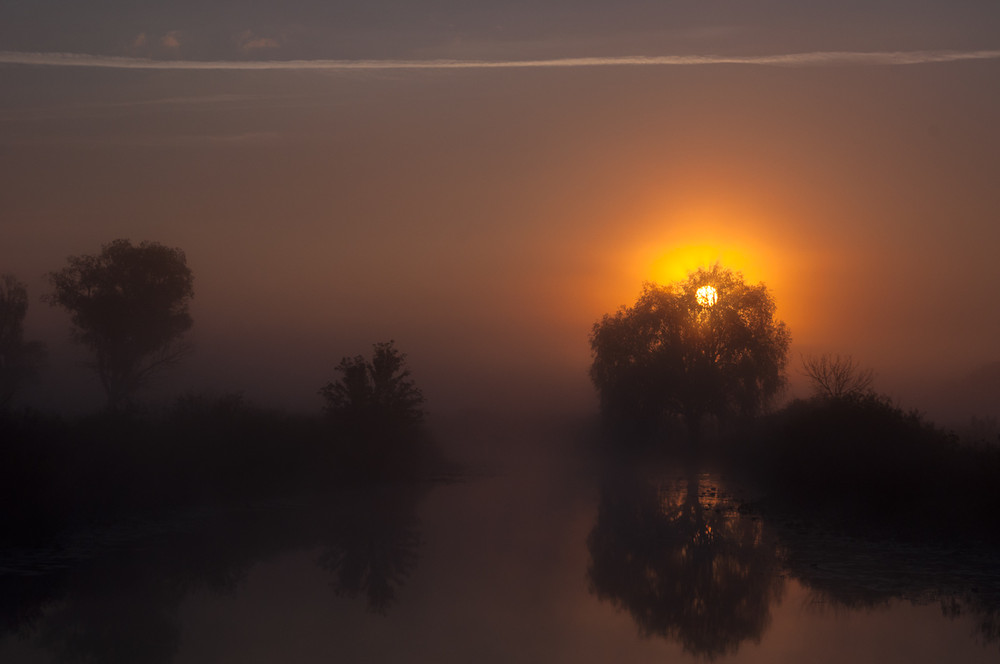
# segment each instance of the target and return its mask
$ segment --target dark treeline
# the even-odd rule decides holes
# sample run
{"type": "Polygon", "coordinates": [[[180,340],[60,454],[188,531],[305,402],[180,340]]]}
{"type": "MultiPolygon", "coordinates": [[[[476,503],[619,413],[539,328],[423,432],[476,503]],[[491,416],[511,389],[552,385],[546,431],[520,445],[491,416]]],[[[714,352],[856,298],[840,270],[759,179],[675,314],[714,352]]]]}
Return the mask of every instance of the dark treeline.
{"type": "MultiPolygon", "coordinates": [[[[49,275],[54,289],[45,300],[70,312],[75,339],[94,353],[93,366],[108,399],[106,411],[73,420],[6,407],[0,413],[3,492],[11,509],[2,512],[6,536],[41,536],[68,523],[258,494],[269,495],[423,473],[433,457],[424,423],[423,396],[393,342],[375,344],[371,357],[346,357],[332,370],[336,377],[318,390],[324,404],[322,416],[296,416],[253,406],[237,395],[181,397],[169,407],[141,407],[135,396],[149,379],[190,352],[182,337],[193,324],[186,307],[193,296],[192,275],[181,250],[117,239],[96,255],[71,257],[66,267],[49,275]]],[[[647,285],[635,304],[603,318],[592,330],[592,374],[611,441],[618,447],[653,447],[711,460],[742,474],[768,499],[855,527],[917,535],[928,532],[991,541],[1000,536],[987,520],[1000,501],[991,489],[1000,475],[1000,451],[968,446],[871,390],[872,373],[839,356],[808,357],[803,364],[817,395],[772,409],[786,381],[790,336],[765,285],[748,285],[740,275],[717,265],[692,273],[686,281],[668,286],[647,285]]],[[[12,362],[15,355],[37,356],[19,332],[27,305],[22,286],[8,278],[4,303],[4,367],[11,386],[26,374],[27,362],[12,362]]]]}
{"type": "Polygon", "coordinates": [[[1000,507],[1000,448],[994,445],[966,443],[922,418],[919,413],[902,409],[883,396],[871,392],[798,400],[739,433],[722,438],[712,452],[720,464],[755,484],[762,493],[761,509],[796,511],[815,522],[820,521],[843,530],[909,539],[1000,544],[1000,532],[994,517],[1000,507]]]}
{"type": "Polygon", "coordinates": [[[348,485],[419,480],[446,472],[447,464],[438,456],[423,429],[376,433],[345,431],[326,417],[292,415],[253,406],[236,394],[215,397],[185,396],[171,407],[157,410],[104,413],[73,419],[22,411],[0,417],[0,499],[6,507],[0,513],[0,543],[44,542],[67,528],[79,525],[108,523],[124,517],[161,516],[198,505],[252,501],[284,496],[329,493],[348,485]]]}
{"type": "Polygon", "coordinates": [[[117,240],[103,246],[98,254],[70,257],[65,267],[48,275],[53,289],[42,300],[70,312],[73,339],[93,354],[91,366],[108,400],[104,411],[75,419],[13,406],[17,392],[32,375],[43,353],[38,344],[22,339],[28,299],[24,285],[6,274],[0,284],[0,498],[6,507],[0,513],[0,542],[40,542],[71,526],[111,522],[122,517],[159,515],[198,505],[328,491],[350,484],[421,479],[446,467],[432,446],[424,421],[424,397],[412,379],[404,356],[391,341],[374,345],[371,357],[346,357],[331,370],[331,381],[317,388],[322,405],[313,416],[293,415],[255,406],[237,394],[181,396],[170,405],[152,406],[137,400],[142,388],[161,372],[185,358],[192,351],[184,336],[194,323],[187,308],[194,294],[193,275],[182,251],[151,242],[117,240]]]}

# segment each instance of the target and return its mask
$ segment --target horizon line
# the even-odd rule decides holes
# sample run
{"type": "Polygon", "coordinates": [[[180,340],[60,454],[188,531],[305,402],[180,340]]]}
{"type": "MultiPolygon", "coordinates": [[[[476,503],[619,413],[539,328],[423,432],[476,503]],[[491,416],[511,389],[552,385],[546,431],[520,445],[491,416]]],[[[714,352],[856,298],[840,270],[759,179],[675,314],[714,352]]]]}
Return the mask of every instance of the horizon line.
{"type": "Polygon", "coordinates": [[[131,57],[59,52],[0,51],[0,64],[30,66],[105,68],[116,69],[203,70],[210,71],[265,70],[334,71],[545,68],[640,66],[673,66],[722,65],[727,64],[786,67],[884,65],[892,66],[1000,59],[1000,50],[919,50],[915,51],[818,51],[783,54],[741,56],[699,55],[572,57],[524,60],[434,59],[430,60],[378,59],[341,60],[331,59],[263,60],[159,60],[131,57]]]}

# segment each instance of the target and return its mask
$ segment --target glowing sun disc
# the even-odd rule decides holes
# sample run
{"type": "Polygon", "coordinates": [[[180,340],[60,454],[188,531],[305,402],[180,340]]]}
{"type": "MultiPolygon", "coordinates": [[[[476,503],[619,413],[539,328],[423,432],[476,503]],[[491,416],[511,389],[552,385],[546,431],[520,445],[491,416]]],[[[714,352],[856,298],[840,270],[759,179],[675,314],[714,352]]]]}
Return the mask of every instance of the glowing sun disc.
{"type": "Polygon", "coordinates": [[[711,285],[700,286],[696,291],[696,300],[699,305],[708,307],[716,304],[718,297],[717,290],[711,285]]]}

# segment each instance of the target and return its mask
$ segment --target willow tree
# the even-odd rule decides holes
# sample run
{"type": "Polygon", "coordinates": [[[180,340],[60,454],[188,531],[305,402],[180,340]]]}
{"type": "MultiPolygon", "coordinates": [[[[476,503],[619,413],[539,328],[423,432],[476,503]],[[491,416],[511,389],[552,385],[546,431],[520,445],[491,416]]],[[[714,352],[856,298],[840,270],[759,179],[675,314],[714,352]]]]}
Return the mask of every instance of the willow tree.
{"type": "Polygon", "coordinates": [[[179,361],[191,348],[181,339],[193,324],[187,306],[193,295],[193,277],[182,250],[151,242],[142,242],[135,246],[125,239],[119,239],[103,246],[100,254],[69,257],[67,267],[48,274],[54,290],[47,298],[51,305],[66,308],[71,313],[74,339],[94,352],[94,365],[112,410],[127,403],[135,391],[162,369],[179,361]]]}
{"type": "Polygon", "coordinates": [[[785,324],[775,318],[775,302],[764,284],[748,285],[740,273],[716,265],[690,273],[686,280],[665,286],[646,283],[635,304],[603,317],[594,327],[590,340],[594,359],[589,373],[599,393],[602,412],[612,422],[634,430],[657,431],[674,419],[683,421],[694,439],[698,437],[706,417],[724,421],[743,416],[751,416],[765,410],[786,383],[785,370],[791,337],[785,324]]]}

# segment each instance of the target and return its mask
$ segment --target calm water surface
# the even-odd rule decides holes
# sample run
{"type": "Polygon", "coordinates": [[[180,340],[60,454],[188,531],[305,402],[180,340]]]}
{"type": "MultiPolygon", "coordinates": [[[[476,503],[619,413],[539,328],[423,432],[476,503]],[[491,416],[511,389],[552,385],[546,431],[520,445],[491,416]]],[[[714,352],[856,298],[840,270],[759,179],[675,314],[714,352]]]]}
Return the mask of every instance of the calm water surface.
{"type": "Polygon", "coordinates": [[[187,514],[157,524],[137,523],[69,536],[57,546],[1,553],[0,662],[128,662],[694,662],[996,662],[1000,657],[994,589],[1000,588],[1000,566],[990,552],[851,540],[796,522],[773,523],[741,505],[739,489],[700,468],[634,468],[606,462],[570,433],[527,425],[521,430],[466,438],[462,447],[473,470],[459,482],[350,491],[320,501],[288,500],[187,514]]]}

